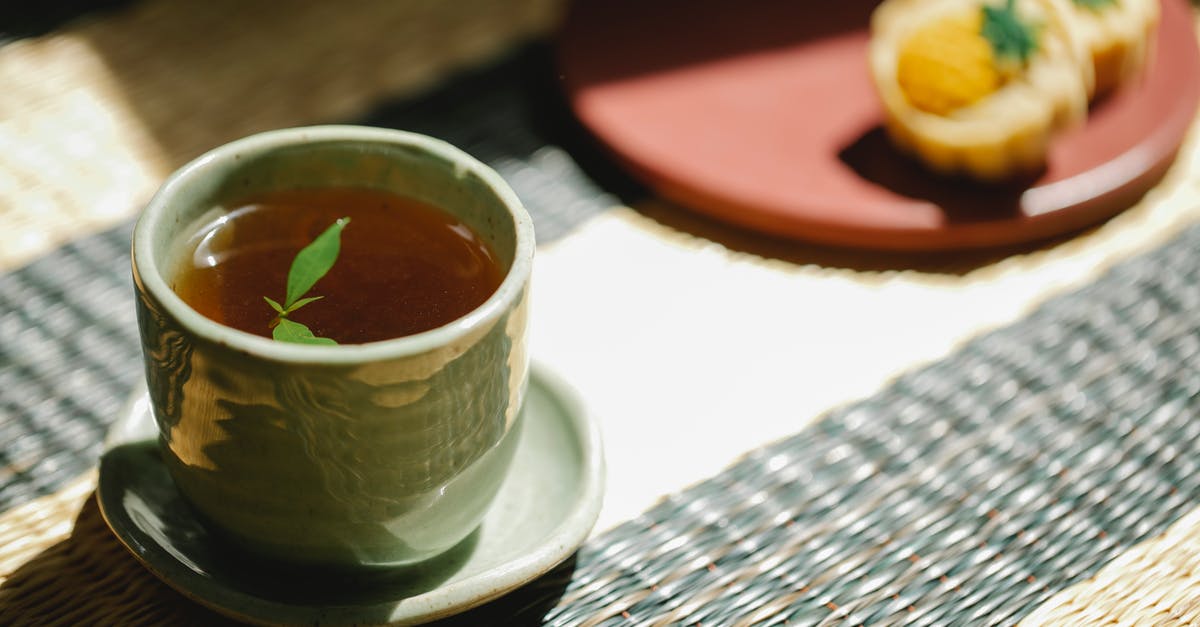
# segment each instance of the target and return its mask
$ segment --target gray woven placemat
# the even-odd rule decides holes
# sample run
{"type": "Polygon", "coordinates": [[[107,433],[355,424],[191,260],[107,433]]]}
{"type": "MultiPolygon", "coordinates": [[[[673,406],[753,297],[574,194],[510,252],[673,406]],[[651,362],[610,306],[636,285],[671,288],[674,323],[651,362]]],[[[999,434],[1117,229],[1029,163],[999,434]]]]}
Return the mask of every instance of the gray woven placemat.
{"type": "MultiPolygon", "coordinates": [[[[0,443],[0,512],[36,496],[49,494],[95,464],[105,432],[142,370],[134,316],[128,254],[131,223],[72,243],[20,269],[0,276],[0,443]]],[[[465,73],[418,99],[384,104],[356,123],[418,131],[448,140],[492,166],[510,183],[532,215],[539,245],[561,237],[594,215],[621,202],[609,189],[637,193],[637,188],[593,158],[563,109],[549,107],[554,94],[546,47],[533,44],[492,65],[465,73]],[[605,180],[603,188],[593,178],[605,180]]]]}
{"type": "Polygon", "coordinates": [[[1200,228],[1194,227],[1168,246],[1121,265],[1087,288],[1052,300],[1020,323],[976,339],[946,359],[903,376],[876,395],[836,411],[799,435],[755,451],[721,474],[674,496],[585,546],[562,602],[546,618],[552,625],[699,624],[916,624],[1012,624],[1055,592],[1085,578],[1129,546],[1159,532],[1200,502],[1200,228]]]}

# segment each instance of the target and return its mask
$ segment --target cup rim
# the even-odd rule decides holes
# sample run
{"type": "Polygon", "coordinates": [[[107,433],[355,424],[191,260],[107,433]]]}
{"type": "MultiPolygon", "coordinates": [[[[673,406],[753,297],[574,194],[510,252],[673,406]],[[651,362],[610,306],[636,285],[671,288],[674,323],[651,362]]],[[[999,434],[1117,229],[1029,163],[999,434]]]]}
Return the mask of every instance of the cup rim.
{"type": "Polygon", "coordinates": [[[495,171],[460,149],[442,140],[409,131],[353,125],[324,125],[273,130],[251,135],[214,148],[188,163],[170,175],[151,199],[134,225],[131,257],[133,272],[146,291],[185,329],[203,340],[272,361],[302,364],[349,365],[418,355],[448,345],[496,321],[522,293],[530,277],[535,244],[532,220],[514,191],[495,171]],[[211,320],[188,305],[170,288],[152,251],[152,234],[159,228],[173,199],[184,189],[207,176],[218,165],[252,154],[260,154],[285,147],[310,143],[348,142],[405,146],[432,153],[477,176],[494,192],[513,220],[516,239],[512,264],[497,289],[480,305],[465,315],[438,327],[411,335],[362,344],[310,345],[281,342],[236,329],[211,320]]]}

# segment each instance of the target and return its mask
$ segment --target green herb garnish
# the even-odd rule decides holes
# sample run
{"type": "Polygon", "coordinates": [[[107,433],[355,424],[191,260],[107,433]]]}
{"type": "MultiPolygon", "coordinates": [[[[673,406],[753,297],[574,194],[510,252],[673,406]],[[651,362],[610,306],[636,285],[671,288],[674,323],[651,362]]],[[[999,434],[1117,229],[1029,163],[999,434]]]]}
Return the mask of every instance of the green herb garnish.
{"type": "Polygon", "coordinates": [[[340,236],[342,229],[351,221],[347,216],[336,221],[296,255],[289,270],[283,305],[264,295],[264,300],[278,314],[271,322],[273,338],[278,341],[305,344],[337,344],[333,339],[318,337],[306,326],[288,318],[289,314],[310,303],[320,300],[322,296],[303,297],[333,266],[340,251],[340,236]]]}
{"type": "Polygon", "coordinates": [[[318,344],[335,345],[336,341],[330,338],[316,337],[308,327],[302,324],[280,316],[273,330],[273,338],[278,341],[305,344],[318,344]]]}
{"type": "Polygon", "coordinates": [[[1038,47],[1036,32],[1034,26],[1023,21],[1016,11],[1015,0],[1007,0],[1003,7],[983,6],[983,17],[982,34],[989,42],[997,59],[1014,61],[1022,64],[1026,63],[1038,47]]]}
{"type": "Polygon", "coordinates": [[[1100,10],[1108,6],[1115,5],[1118,0],[1073,0],[1074,4],[1091,10],[1100,10]]]}

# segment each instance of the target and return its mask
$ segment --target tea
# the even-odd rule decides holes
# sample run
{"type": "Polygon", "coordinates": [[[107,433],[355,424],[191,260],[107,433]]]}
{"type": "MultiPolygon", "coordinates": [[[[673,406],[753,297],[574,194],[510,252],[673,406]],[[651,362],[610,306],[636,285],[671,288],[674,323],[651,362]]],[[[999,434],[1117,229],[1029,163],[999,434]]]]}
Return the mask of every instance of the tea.
{"type": "Polygon", "coordinates": [[[481,305],[498,287],[502,279],[501,266],[491,248],[466,225],[437,207],[403,196],[368,189],[332,188],[277,192],[246,199],[235,209],[197,231],[175,273],[172,288],[190,307],[218,323],[270,338],[277,313],[264,300],[263,296],[282,301],[291,264],[297,253],[342,216],[351,219],[342,231],[340,251],[332,268],[309,293],[323,297],[288,315],[317,334],[347,344],[372,342],[423,332],[451,322],[481,305]]]}

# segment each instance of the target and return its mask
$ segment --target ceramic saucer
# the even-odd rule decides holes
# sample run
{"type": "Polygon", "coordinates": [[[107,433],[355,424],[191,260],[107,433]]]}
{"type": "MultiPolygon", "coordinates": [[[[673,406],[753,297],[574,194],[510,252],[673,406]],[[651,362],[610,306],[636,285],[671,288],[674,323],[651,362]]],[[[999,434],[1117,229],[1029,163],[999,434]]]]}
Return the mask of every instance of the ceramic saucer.
{"type": "Polygon", "coordinates": [[[201,526],[176,489],[158,455],[155,428],[144,388],[134,395],[111,432],[100,466],[98,499],[103,516],[121,542],[155,575],[188,597],[234,618],[258,623],[355,624],[411,624],[449,616],[494,599],[533,580],[569,557],[588,535],[598,514],[603,493],[603,460],[598,430],[569,390],[544,369],[534,367],[522,416],[525,421],[512,470],[480,527],[462,543],[443,556],[412,568],[347,573],[311,572],[266,563],[231,549],[201,526]]]}

